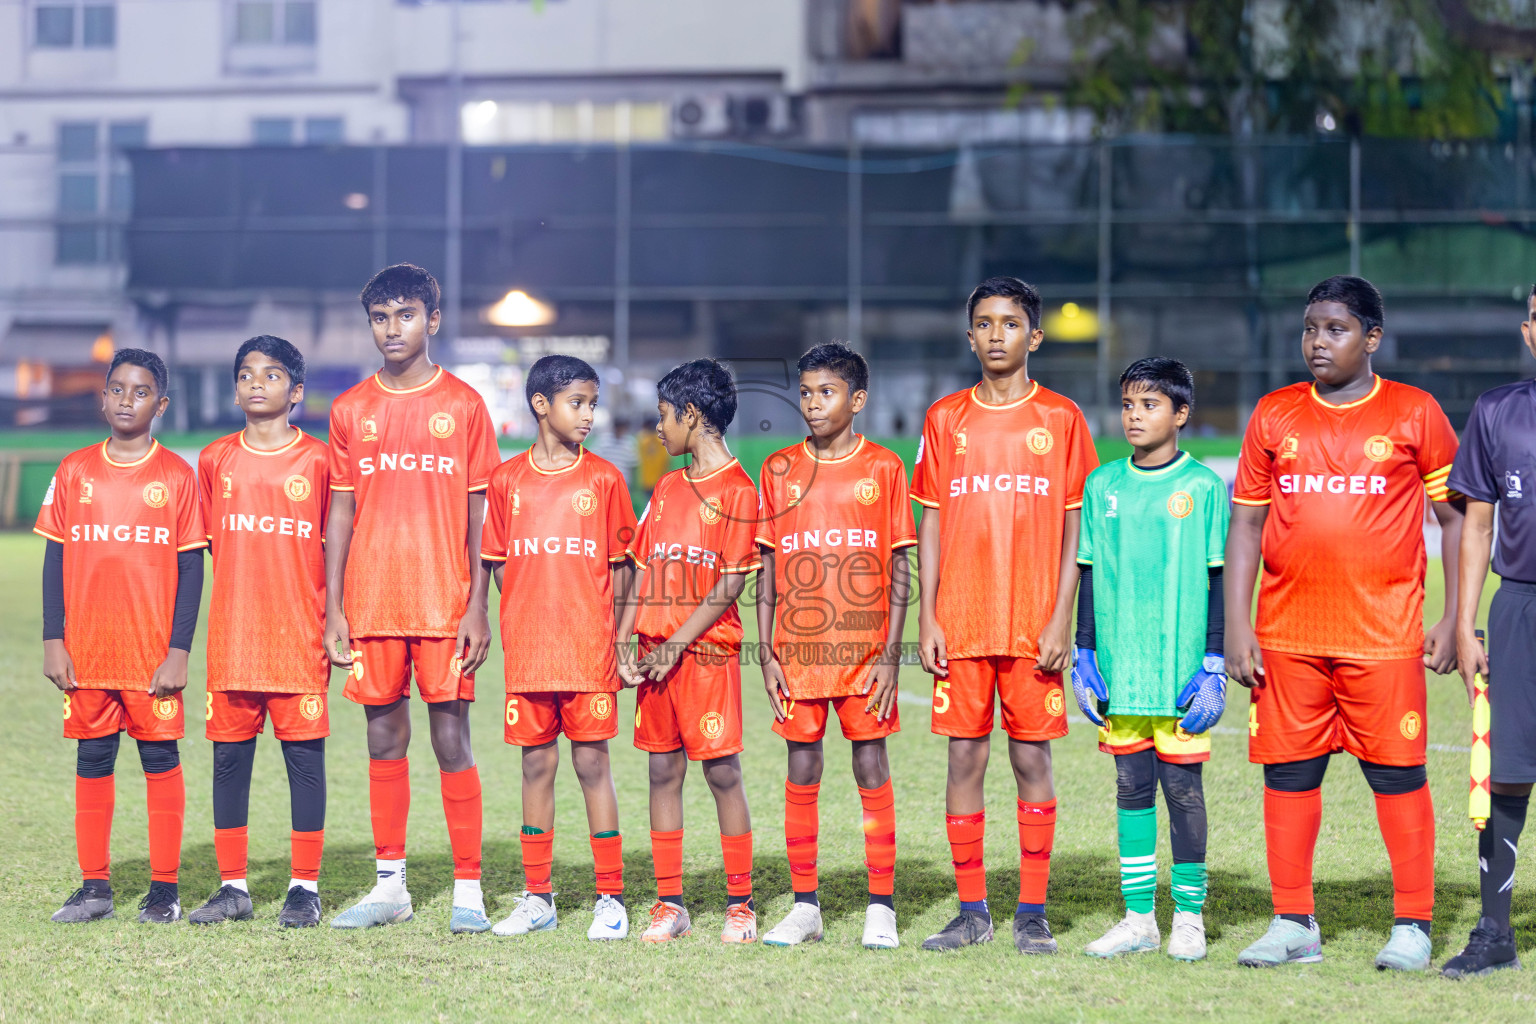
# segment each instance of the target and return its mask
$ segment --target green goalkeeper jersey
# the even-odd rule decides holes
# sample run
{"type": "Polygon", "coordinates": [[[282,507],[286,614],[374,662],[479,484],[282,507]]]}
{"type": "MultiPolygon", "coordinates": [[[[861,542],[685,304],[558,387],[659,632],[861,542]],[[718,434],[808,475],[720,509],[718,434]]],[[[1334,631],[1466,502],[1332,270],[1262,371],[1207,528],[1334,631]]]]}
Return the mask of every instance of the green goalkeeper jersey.
{"type": "Polygon", "coordinates": [[[1169,716],[1177,714],[1176,695],[1201,666],[1206,644],[1210,568],[1223,565],[1230,497],[1220,476],[1183,451],[1173,462],[1151,472],[1135,467],[1129,458],[1101,465],[1086,480],[1082,510],[1078,562],[1092,566],[1092,592],[1097,664],[1109,690],[1110,714],[1169,716]]]}

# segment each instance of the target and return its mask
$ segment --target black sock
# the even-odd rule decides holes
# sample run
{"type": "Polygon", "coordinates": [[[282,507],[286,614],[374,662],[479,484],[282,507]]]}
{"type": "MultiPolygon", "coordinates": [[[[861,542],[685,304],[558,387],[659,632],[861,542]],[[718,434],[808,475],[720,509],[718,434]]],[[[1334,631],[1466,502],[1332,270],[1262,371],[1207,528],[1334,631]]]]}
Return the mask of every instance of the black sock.
{"type": "Polygon", "coordinates": [[[323,738],[304,741],[282,741],[282,749],[287,770],[290,791],[291,827],[296,832],[310,832],[322,830],[325,826],[327,787],[323,738]]]}
{"type": "Polygon", "coordinates": [[[151,893],[158,888],[163,891],[168,889],[170,897],[179,898],[179,888],[177,882],[152,881],[150,887],[151,893]]]}
{"type": "Polygon", "coordinates": [[[684,906],[684,901],[682,891],[675,894],[658,893],[657,899],[661,902],[669,903],[678,906],[684,906]]]}
{"type": "Polygon", "coordinates": [[[1403,925],[1411,925],[1416,927],[1422,931],[1428,937],[1431,933],[1431,921],[1399,917],[1394,919],[1394,926],[1403,925]]]}
{"type": "Polygon", "coordinates": [[[109,897],[113,895],[113,890],[109,880],[105,879],[85,879],[82,884],[82,888],[93,895],[109,897]]]}
{"type": "Polygon", "coordinates": [[[541,893],[543,892],[531,894],[545,901],[547,905],[553,906],[553,896],[552,892],[548,893],[541,893]]]}
{"type": "Polygon", "coordinates": [[[1278,916],[1285,920],[1295,923],[1310,930],[1316,927],[1315,916],[1310,914],[1280,914],[1278,916]]]}
{"type": "Polygon", "coordinates": [[[743,896],[728,896],[727,907],[734,906],[740,904],[746,904],[748,908],[755,911],[755,904],[751,895],[743,896]]]}
{"type": "Polygon", "coordinates": [[[1506,930],[1510,924],[1510,914],[1518,841],[1526,818],[1529,797],[1492,793],[1490,799],[1490,816],[1479,838],[1480,881],[1482,916],[1493,920],[1506,930]]]}
{"type": "Polygon", "coordinates": [[[626,905],[624,897],[622,893],[610,893],[612,894],[607,894],[610,898],[617,902],[621,907],[625,907],[626,905]]]}
{"type": "Polygon", "coordinates": [[[247,741],[231,742],[215,741],[213,745],[213,820],[216,829],[236,828],[248,825],[248,807],[256,742],[253,737],[247,741]]]}
{"type": "Polygon", "coordinates": [[[893,895],[869,893],[869,905],[882,905],[894,909],[893,895]]]}
{"type": "Polygon", "coordinates": [[[799,903],[806,903],[814,906],[819,907],[819,898],[817,890],[811,890],[806,892],[794,891],[794,902],[799,903]]]}

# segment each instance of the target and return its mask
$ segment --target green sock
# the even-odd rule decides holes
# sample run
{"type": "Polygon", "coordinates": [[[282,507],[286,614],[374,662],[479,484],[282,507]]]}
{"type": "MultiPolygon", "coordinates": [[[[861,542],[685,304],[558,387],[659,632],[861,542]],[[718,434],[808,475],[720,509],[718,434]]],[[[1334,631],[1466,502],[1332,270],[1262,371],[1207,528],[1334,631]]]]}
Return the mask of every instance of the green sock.
{"type": "Polygon", "coordinates": [[[1174,863],[1172,867],[1172,893],[1176,909],[1200,915],[1207,895],[1207,870],[1204,862],[1197,863],[1174,863]]]}
{"type": "Polygon", "coordinates": [[[1127,911],[1141,913],[1153,912],[1157,877],[1156,856],[1157,821],[1155,808],[1129,810],[1117,809],[1118,837],[1122,892],[1127,911]]]}

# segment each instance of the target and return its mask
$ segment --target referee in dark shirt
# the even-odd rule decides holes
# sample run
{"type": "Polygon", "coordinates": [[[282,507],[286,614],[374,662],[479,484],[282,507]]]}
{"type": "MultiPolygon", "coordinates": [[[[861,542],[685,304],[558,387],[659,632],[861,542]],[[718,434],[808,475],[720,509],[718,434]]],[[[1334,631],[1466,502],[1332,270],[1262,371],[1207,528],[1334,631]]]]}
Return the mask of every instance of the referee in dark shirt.
{"type": "MultiPolygon", "coordinates": [[[[1475,672],[1487,674],[1491,716],[1491,814],[1479,838],[1481,916],[1464,950],[1444,964],[1443,975],[1459,977],[1519,966],[1510,919],[1517,847],[1536,773],[1536,380],[1523,380],[1484,392],[1475,403],[1448,481],[1448,488],[1467,497],[1467,508],[1460,549],[1458,662],[1471,699],[1475,672]],[[1492,569],[1502,578],[1488,615],[1488,649],[1485,653],[1474,635],[1479,600],[1492,555],[1492,569]]],[[[1527,348],[1536,356],[1536,291],[1533,287],[1521,331],[1527,348]]]]}

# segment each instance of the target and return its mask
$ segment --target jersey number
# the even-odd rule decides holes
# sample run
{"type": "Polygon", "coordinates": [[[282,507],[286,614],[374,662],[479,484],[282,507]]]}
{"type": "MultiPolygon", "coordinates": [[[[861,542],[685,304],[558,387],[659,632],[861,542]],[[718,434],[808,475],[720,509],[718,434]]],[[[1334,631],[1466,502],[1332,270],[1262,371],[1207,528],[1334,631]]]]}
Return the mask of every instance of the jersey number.
{"type": "Polygon", "coordinates": [[[507,726],[515,726],[519,720],[519,711],[517,705],[518,703],[516,698],[509,698],[506,706],[505,721],[507,726]]]}
{"type": "Polygon", "coordinates": [[[70,694],[66,693],[63,696],[63,719],[67,721],[72,717],[72,702],[70,694]]]}
{"type": "Polygon", "coordinates": [[[206,693],[205,720],[212,721],[214,714],[214,707],[213,709],[214,699],[212,691],[206,693]]]}
{"type": "Polygon", "coordinates": [[[947,689],[951,684],[948,680],[935,679],[934,688],[934,714],[942,714],[948,711],[951,705],[951,701],[947,689]]]}

